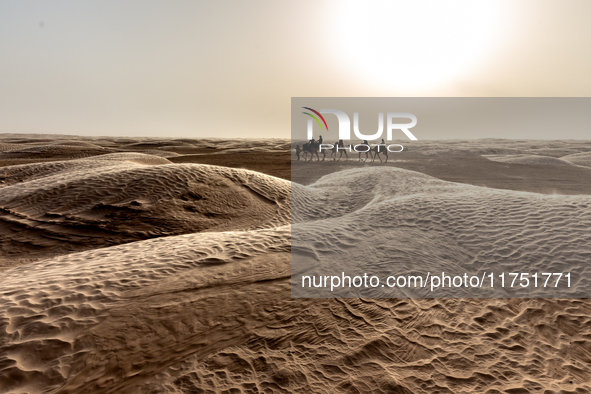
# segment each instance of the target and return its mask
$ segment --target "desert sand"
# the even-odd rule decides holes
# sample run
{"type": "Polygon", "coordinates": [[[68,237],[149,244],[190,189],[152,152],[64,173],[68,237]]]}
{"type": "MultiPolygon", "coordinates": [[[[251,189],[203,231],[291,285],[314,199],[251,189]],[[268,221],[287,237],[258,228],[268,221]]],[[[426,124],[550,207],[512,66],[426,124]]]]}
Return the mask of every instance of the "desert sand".
{"type": "MultiPolygon", "coordinates": [[[[581,268],[584,275],[576,282],[577,290],[589,288],[591,201],[590,141],[523,141],[511,140],[421,141],[384,163],[358,163],[352,154],[349,161],[297,162],[289,140],[192,140],[3,135],[0,147],[0,393],[247,393],[270,392],[321,393],[591,393],[591,302],[581,298],[403,298],[291,298],[291,254],[306,251],[319,257],[308,268],[312,273],[328,254],[346,250],[346,242],[331,237],[322,227],[331,221],[350,231],[372,232],[399,255],[402,268],[437,257],[462,265],[476,260],[484,266],[523,261],[527,264],[553,264],[543,258],[550,256],[581,268]],[[311,238],[305,245],[291,245],[295,230],[311,238]],[[356,229],[355,217],[370,218],[356,229]]],[[[371,245],[357,245],[357,262],[371,245]]]]}

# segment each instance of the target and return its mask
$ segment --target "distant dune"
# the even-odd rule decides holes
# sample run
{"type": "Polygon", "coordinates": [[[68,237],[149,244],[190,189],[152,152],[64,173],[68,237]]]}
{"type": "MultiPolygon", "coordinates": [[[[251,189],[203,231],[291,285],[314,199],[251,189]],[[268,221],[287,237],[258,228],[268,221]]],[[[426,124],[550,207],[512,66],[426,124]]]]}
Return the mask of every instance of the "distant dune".
{"type": "Polygon", "coordinates": [[[536,155],[508,155],[504,156],[490,155],[486,156],[489,160],[507,163],[521,164],[534,165],[572,165],[572,163],[563,159],[546,156],[536,155]]]}
{"type": "Polygon", "coordinates": [[[580,153],[569,155],[562,157],[563,160],[570,162],[577,165],[587,166],[591,167],[591,152],[583,152],[585,153],[580,153]]]}

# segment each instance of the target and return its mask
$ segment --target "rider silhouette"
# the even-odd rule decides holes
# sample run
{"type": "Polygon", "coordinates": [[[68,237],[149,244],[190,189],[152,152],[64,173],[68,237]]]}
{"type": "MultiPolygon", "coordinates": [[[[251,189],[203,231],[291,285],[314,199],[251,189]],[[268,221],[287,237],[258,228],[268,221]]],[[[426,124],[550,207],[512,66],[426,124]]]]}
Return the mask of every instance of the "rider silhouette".
{"type": "MultiPolygon", "coordinates": [[[[362,153],[365,153],[366,155],[366,161],[369,155],[369,149],[368,150],[364,151],[358,151],[359,153],[359,159],[361,162],[361,157],[362,153]]],[[[368,140],[363,140],[363,145],[365,145],[369,148],[368,140]]]]}

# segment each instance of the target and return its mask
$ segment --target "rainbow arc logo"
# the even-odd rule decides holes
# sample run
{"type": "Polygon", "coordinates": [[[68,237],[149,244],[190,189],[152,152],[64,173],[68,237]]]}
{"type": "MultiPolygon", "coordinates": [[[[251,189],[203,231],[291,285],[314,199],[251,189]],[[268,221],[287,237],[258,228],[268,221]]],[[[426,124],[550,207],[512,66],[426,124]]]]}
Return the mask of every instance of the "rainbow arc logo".
{"type": "MultiPolygon", "coordinates": [[[[328,128],[327,123],[323,116],[317,111],[311,108],[307,107],[301,107],[308,110],[312,112],[322,119],[322,120],[328,132],[328,128]]],[[[322,124],[321,124],[319,119],[315,116],[312,114],[308,112],[301,112],[313,118],[319,125],[321,129],[322,131],[323,129],[322,124]]]]}

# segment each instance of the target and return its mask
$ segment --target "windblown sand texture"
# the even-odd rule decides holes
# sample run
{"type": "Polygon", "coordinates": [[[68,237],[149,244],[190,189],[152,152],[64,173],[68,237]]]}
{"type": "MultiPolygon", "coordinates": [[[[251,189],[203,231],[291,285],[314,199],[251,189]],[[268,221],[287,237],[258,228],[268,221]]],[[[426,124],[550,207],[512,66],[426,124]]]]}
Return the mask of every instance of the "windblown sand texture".
{"type": "Polygon", "coordinates": [[[292,185],[292,265],[294,273],[317,276],[346,274],[363,276],[364,272],[384,279],[390,275],[423,275],[445,272],[449,275],[469,274],[481,277],[487,273],[520,272],[541,273],[545,272],[570,273],[574,279],[567,288],[564,283],[557,289],[527,287],[501,288],[498,278],[496,288],[488,289],[465,287],[441,289],[431,293],[429,286],[417,289],[379,287],[363,289],[350,288],[334,291],[329,288],[301,288],[301,282],[295,283],[293,294],[302,297],[423,297],[545,297],[549,291],[556,297],[589,297],[591,293],[591,267],[588,263],[591,256],[591,199],[587,196],[559,196],[501,190],[448,182],[407,170],[377,166],[333,173],[306,187],[292,185]]]}
{"type": "Polygon", "coordinates": [[[416,144],[386,165],[349,162],[290,162],[289,141],[241,141],[128,139],[9,136],[0,141],[1,272],[0,283],[0,393],[491,393],[591,393],[591,303],[585,299],[291,299],[291,231],[306,231],[314,240],[310,250],[320,256],[341,246],[321,228],[331,219],[354,231],[372,231],[369,224],[354,228],[349,220],[357,215],[376,220],[381,233],[395,235],[394,249],[411,260],[450,253],[461,263],[475,256],[489,265],[502,258],[532,258],[554,253],[583,265],[589,261],[590,168],[573,162],[569,165],[491,161],[481,155],[538,155],[558,158],[591,152],[591,144],[585,142],[477,141],[416,144]],[[337,191],[361,196],[355,204],[331,196],[337,191]],[[309,208],[307,215],[292,215],[292,202],[309,208]],[[565,230],[578,237],[575,243],[559,238],[565,230]],[[418,236],[432,237],[430,244],[416,245],[418,236]],[[146,154],[150,150],[166,152],[162,155],[146,154]],[[501,216],[496,207],[509,207],[501,216]],[[235,168],[207,165],[225,163],[235,168]],[[298,175],[297,184],[286,179],[298,175]]]}
{"type": "Polygon", "coordinates": [[[60,253],[119,244],[149,238],[206,231],[249,229],[276,224],[285,224],[289,219],[288,211],[278,212],[278,205],[288,203],[289,186],[285,183],[278,185],[275,179],[254,172],[193,164],[173,164],[165,158],[135,153],[115,153],[70,161],[20,165],[5,168],[6,183],[0,196],[1,211],[0,218],[5,225],[0,231],[2,251],[10,257],[26,255],[32,243],[42,253],[60,253]]]}

